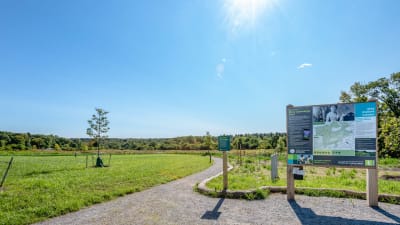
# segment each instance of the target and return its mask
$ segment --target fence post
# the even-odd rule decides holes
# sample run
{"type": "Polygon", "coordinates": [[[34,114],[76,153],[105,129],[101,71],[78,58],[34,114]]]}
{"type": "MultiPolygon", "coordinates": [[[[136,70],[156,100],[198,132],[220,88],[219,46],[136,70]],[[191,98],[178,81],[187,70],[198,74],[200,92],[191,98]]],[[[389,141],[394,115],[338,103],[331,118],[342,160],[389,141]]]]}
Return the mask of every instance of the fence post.
{"type": "Polygon", "coordinates": [[[271,177],[272,181],[274,181],[279,177],[278,174],[278,157],[276,153],[271,156],[271,177]]]}
{"type": "Polygon", "coordinates": [[[9,170],[11,166],[13,161],[13,157],[11,157],[10,162],[9,160],[8,166],[3,176],[0,184],[0,188],[2,188],[4,182],[7,176],[9,170]]]}

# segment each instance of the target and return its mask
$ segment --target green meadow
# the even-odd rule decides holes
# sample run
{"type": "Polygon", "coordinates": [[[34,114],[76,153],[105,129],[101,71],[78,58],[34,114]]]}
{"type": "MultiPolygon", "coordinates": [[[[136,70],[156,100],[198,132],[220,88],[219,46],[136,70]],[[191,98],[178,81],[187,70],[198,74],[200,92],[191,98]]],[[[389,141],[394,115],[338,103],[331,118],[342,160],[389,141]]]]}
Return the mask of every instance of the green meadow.
{"type": "MultiPolygon", "coordinates": [[[[14,156],[14,161],[0,195],[0,224],[29,224],[77,210],[98,203],[131,193],[138,192],[160,184],[166,183],[205,169],[210,166],[209,159],[198,155],[162,154],[143,154],[139,155],[112,155],[110,167],[97,168],[92,167],[92,156],[88,156],[88,168],[86,168],[86,155],[73,156],[14,156]]],[[[10,156],[0,156],[0,175],[4,173],[10,156]]],[[[104,155],[103,159],[106,165],[109,163],[109,155],[104,155]]]]}

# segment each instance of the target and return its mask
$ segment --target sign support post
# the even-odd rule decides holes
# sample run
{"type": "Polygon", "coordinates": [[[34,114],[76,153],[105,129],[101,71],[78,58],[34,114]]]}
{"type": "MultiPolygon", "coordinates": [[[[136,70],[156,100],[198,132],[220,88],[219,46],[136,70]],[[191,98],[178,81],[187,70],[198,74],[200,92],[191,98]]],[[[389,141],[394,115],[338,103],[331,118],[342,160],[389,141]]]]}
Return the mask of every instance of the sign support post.
{"type": "Polygon", "coordinates": [[[295,188],[294,179],[293,168],[295,168],[291,165],[287,165],[287,196],[287,200],[295,200],[295,188]]]}
{"type": "Polygon", "coordinates": [[[372,169],[368,168],[367,171],[366,175],[367,185],[367,199],[369,206],[373,207],[374,206],[378,206],[378,173],[377,169],[372,169]]]}
{"type": "MultiPolygon", "coordinates": [[[[367,200],[370,207],[377,207],[379,198],[378,191],[378,164],[377,166],[378,160],[378,151],[376,151],[376,168],[367,168],[366,174],[367,186],[367,191],[366,196],[367,194],[367,200]]],[[[376,118],[378,118],[378,108],[376,102],[378,101],[374,99],[369,99],[368,102],[374,102],[376,106],[376,118]]],[[[378,138],[378,123],[376,123],[376,135],[378,138]]],[[[379,148],[378,146],[378,142],[376,142],[376,150],[380,149],[379,148]]]]}
{"type": "Polygon", "coordinates": [[[227,152],[225,151],[223,151],[223,188],[225,192],[228,188],[228,175],[227,166],[228,168],[227,163],[228,165],[227,160],[228,162],[227,156],[227,152]]]}

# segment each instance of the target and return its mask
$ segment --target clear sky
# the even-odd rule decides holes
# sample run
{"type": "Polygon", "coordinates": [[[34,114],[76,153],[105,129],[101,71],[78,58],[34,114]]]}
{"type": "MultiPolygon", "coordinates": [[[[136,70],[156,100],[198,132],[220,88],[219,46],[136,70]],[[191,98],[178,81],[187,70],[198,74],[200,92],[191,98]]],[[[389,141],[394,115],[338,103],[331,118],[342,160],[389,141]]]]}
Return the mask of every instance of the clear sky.
{"type": "Polygon", "coordinates": [[[171,137],[189,135],[203,135],[209,130],[212,135],[263,132],[281,132],[286,130],[286,104],[307,105],[339,102],[340,90],[347,90],[355,81],[366,82],[400,71],[400,0],[338,0],[332,1],[310,0],[202,0],[144,1],[120,0],[116,1],[90,0],[0,0],[0,130],[6,131],[51,134],[67,137],[86,137],[87,122],[97,106],[109,111],[110,137],[171,137]]]}

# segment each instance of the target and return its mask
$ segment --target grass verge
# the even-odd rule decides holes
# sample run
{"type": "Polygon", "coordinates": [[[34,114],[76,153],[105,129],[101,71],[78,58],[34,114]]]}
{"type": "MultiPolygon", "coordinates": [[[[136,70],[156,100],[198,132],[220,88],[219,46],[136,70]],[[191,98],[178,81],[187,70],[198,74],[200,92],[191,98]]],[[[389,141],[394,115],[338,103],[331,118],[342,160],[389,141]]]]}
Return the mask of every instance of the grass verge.
{"type": "MultiPolygon", "coordinates": [[[[102,168],[85,168],[86,156],[49,156],[45,157],[25,156],[14,156],[14,162],[4,186],[4,190],[0,194],[0,224],[29,224],[77,210],[90,205],[106,201],[127,194],[139,191],[183,177],[202,170],[210,166],[208,158],[194,155],[162,154],[155,154],[151,155],[118,155],[112,156],[110,167],[102,168]]],[[[0,156],[0,175],[5,171],[6,163],[10,157],[0,156]]],[[[106,156],[105,161],[109,161],[106,156]]]]}
{"type": "MultiPolygon", "coordinates": [[[[313,167],[305,167],[305,175],[304,180],[300,180],[295,181],[296,188],[301,188],[296,193],[314,196],[345,197],[352,197],[341,191],[329,190],[317,190],[318,188],[323,189],[338,189],[362,192],[366,192],[366,169],[331,168],[313,167]],[[310,188],[308,191],[302,188],[310,188]]],[[[233,191],[246,190],[252,190],[257,189],[263,186],[286,186],[286,166],[285,161],[280,161],[278,170],[280,179],[273,181],[270,176],[270,162],[268,157],[260,156],[256,157],[244,156],[241,157],[241,165],[236,156],[230,157],[230,162],[235,168],[229,172],[228,178],[229,190],[233,191]]],[[[400,182],[393,180],[379,179],[378,187],[379,194],[400,195],[400,182]]],[[[208,188],[217,192],[222,190],[222,175],[205,184],[208,188]]],[[[400,171],[389,171],[379,170],[379,177],[389,174],[394,175],[400,175],[400,171]]],[[[379,198],[383,201],[400,204],[400,202],[391,198],[379,198]]],[[[394,160],[386,160],[387,164],[392,165],[394,160]]]]}

